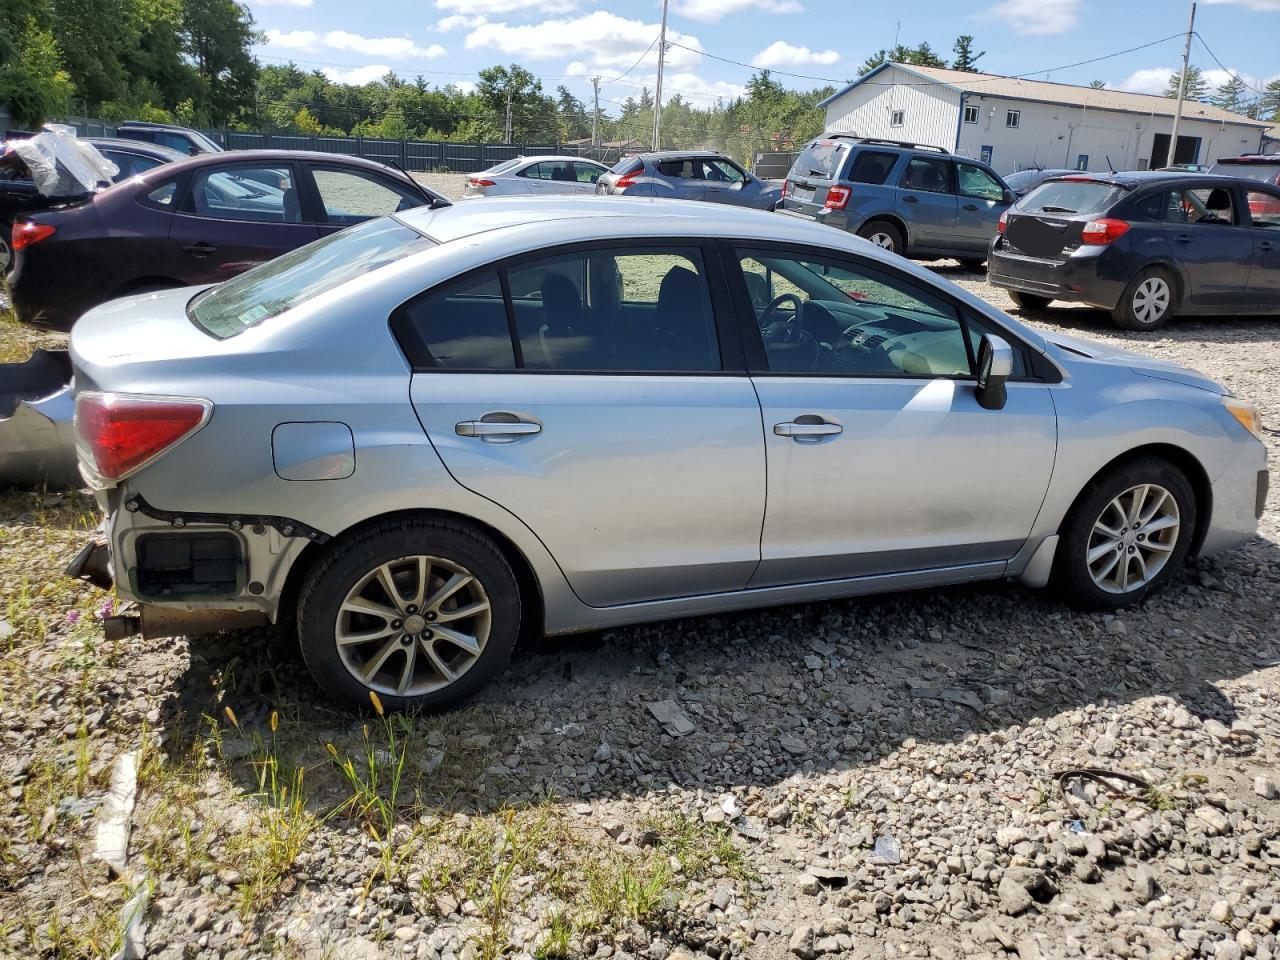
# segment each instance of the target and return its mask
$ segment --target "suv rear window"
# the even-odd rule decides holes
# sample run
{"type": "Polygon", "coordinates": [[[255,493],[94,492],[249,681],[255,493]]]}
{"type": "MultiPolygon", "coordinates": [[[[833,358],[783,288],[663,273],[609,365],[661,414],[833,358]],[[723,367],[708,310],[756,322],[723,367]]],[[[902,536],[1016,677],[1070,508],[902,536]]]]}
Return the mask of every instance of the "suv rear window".
{"type": "Polygon", "coordinates": [[[1224,160],[1218,162],[1210,169],[1209,173],[1235,176],[1280,186],[1280,163],[1234,162],[1224,160]]]}
{"type": "Polygon", "coordinates": [[[793,165],[789,174],[789,178],[808,178],[815,177],[828,180],[836,179],[849,149],[848,145],[829,140],[817,140],[810,143],[802,152],[793,165]]]}
{"type": "Polygon", "coordinates": [[[1019,210],[1029,212],[1075,214],[1089,214],[1103,212],[1126,194],[1124,188],[1107,182],[1085,180],[1055,181],[1050,180],[1033,190],[1017,203],[1019,210]]]}
{"type": "Polygon", "coordinates": [[[881,185],[885,183],[897,160],[897,155],[892,153],[869,151],[860,151],[855,158],[848,179],[853,182],[875,185],[881,185]]]}
{"type": "Polygon", "coordinates": [[[197,327],[219,339],[227,339],[301,304],[356,277],[435,245],[432,241],[392,218],[381,218],[339,232],[285,254],[197,295],[188,306],[188,316],[197,327]]]}

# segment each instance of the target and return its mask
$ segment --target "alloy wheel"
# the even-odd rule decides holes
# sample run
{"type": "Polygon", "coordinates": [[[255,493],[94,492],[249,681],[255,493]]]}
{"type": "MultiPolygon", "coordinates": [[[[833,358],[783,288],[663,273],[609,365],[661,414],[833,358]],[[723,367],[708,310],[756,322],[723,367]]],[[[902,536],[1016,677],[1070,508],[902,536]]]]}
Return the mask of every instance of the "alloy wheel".
{"type": "Polygon", "coordinates": [[[1157,484],[1139,484],[1121,493],[1109,502],[1093,525],[1087,548],[1086,561],[1090,575],[1095,585],[1108,593],[1123,594],[1135,591],[1148,585],[1164,568],[1178,543],[1181,521],[1177,500],[1170,491],[1157,484]]]}
{"type": "Polygon", "coordinates": [[[399,558],[377,566],[356,581],[340,605],[335,625],[335,641],[343,665],[359,683],[376,692],[404,697],[420,696],[449,686],[474,665],[484,651],[492,623],[492,612],[489,598],[480,580],[458,563],[439,557],[420,555],[399,558]]]}
{"type": "Polygon", "coordinates": [[[893,237],[886,233],[878,231],[869,235],[867,239],[877,246],[890,251],[893,251],[895,247],[895,241],[893,237]]]}
{"type": "Polygon", "coordinates": [[[1169,309],[1171,302],[1172,292],[1168,281],[1159,276],[1150,276],[1139,284],[1133,295],[1132,306],[1134,316],[1140,323],[1147,324],[1155,323],[1162,319],[1169,309]]]}

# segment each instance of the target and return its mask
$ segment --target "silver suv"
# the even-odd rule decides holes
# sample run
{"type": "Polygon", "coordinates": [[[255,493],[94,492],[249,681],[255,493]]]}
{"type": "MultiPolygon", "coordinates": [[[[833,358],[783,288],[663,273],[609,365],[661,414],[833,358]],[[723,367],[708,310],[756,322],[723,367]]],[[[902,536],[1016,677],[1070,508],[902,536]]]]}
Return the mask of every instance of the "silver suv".
{"type": "Polygon", "coordinates": [[[373,691],[391,708],[452,706],[500,672],[518,637],[994,578],[1057,586],[1077,603],[1107,609],[1133,602],[1172,579],[1187,555],[1219,552],[1252,536],[1266,491],[1266,456],[1255,409],[1202,376],[1167,363],[1037,334],[944,279],[849,236],[773,215],[686,203],[570,198],[512,198],[413,210],[336,233],[219,285],[134,296],[97,307],[75,325],[72,340],[81,467],[107,519],[101,535],[70,569],[140,603],[142,620],[111,618],[111,630],[161,636],[251,624],[296,623],[305,662],[330,696],[365,705],[373,691]]]}

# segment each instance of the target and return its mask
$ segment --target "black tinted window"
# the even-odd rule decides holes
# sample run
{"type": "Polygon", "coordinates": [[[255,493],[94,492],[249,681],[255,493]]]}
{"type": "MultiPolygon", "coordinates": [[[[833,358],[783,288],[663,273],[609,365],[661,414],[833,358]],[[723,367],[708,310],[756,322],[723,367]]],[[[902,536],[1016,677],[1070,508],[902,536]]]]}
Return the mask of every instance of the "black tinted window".
{"type": "Polygon", "coordinates": [[[897,159],[897,155],[891,153],[864,151],[857,154],[853,162],[848,179],[854,182],[876,185],[881,185],[885,182],[893,168],[897,159]]]}
{"type": "Polygon", "coordinates": [[[426,349],[425,365],[453,369],[510,369],[517,366],[500,282],[496,272],[490,272],[463,284],[428,294],[405,306],[397,323],[406,325],[426,349]]]}
{"type": "Polygon", "coordinates": [[[657,169],[660,174],[667,177],[682,179],[702,179],[701,162],[690,159],[663,161],[657,164],[657,169]]]}
{"type": "Polygon", "coordinates": [[[576,371],[705,371],[721,369],[709,290],[700,254],[695,248],[584,251],[513,266],[507,275],[525,368],[576,371]]]}

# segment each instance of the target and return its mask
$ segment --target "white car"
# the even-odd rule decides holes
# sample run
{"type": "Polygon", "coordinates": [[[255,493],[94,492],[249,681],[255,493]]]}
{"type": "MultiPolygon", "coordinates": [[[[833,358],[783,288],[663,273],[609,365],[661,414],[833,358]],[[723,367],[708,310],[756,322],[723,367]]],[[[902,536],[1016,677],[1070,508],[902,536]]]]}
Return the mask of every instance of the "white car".
{"type": "Polygon", "coordinates": [[[462,199],[490,196],[594,194],[596,181],[609,169],[605,165],[586,158],[570,156],[536,156],[514,158],[498,164],[488,170],[468,177],[462,199]]]}

